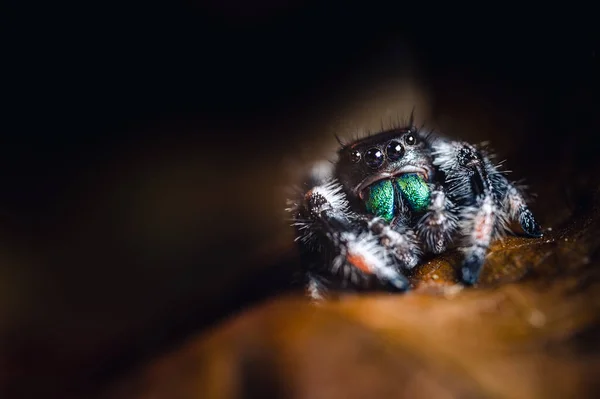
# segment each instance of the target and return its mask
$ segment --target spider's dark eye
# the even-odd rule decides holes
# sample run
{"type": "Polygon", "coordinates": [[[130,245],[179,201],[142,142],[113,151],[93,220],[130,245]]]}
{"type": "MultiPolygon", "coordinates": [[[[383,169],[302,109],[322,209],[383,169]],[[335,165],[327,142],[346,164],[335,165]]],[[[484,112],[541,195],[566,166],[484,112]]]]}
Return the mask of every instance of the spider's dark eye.
{"type": "Polygon", "coordinates": [[[415,135],[411,132],[409,132],[405,137],[405,141],[407,145],[413,145],[417,144],[417,139],[415,135]]]}
{"type": "Polygon", "coordinates": [[[384,155],[382,151],[380,149],[376,148],[370,148],[365,154],[364,159],[366,164],[371,168],[375,169],[380,168],[384,161],[384,155]]]}
{"type": "Polygon", "coordinates": [[[401,158],[404,152],[404,149],[400,142],[393,140],[387,145],[386,152],[387,156],[391,161],[395,161],[401,158]]]}
{"type": "Polygon", "coordinates": [[[354,163],[355,163],[359,162],[362,156],[361,157],[361,153],[357,150],[352,150],[349,157],[351,162],[354,163]]]}

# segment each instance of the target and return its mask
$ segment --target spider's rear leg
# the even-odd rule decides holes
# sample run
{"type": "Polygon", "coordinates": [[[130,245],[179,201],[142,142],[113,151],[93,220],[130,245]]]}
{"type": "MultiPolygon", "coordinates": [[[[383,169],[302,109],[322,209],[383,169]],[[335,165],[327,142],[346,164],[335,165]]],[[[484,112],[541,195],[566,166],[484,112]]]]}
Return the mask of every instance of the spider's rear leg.
{"type": "Polygon", "coordinates": [[[518,222],[524,234],[530,237],[538,238],[543,236],[543,234],[540,227],[526,203],[526,202],[523,196],[513,184],[508,183],[506,193],[503,205],[510,219],[518,222]]]}
{"type": "MultiPolygon", "coordinates": [[[[314,187],[305,194],[301,201],[290,209],[294,215],[294,223],[302,249],[310,254],[319,254],[324,264],[316,273],[337,274],[355,283],[359,283],[359,279],[365,276],[373,275],[383,282],[391,285],[398,290],[407,290],[409,285],[408,281],[397,269],[396,263],[384,246],[380,244],[379,239],[350,211],[341,185],[334,181],[314,187]]],[[[316,285],[309,279],[309,291],[316,285]]]]}

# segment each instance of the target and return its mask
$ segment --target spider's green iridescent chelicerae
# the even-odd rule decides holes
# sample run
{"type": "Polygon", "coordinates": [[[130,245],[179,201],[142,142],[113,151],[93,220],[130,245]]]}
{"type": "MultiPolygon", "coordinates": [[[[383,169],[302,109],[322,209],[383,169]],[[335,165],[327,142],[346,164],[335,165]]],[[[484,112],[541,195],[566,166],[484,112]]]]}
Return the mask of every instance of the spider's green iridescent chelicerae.
{"type": "Polygon", "coordinates": [[[401,200],[405,202],[413,212],[420,213],[426,210],[430,201],[430,190],[423,178],[416,174],[405,174],[393,180],[382,180],[372,185],[370,188],[369,196],[365,202],[366,210],[370,213],[383,219],[389,223],[394,217],[396,213],[397,200],[395,193],[397,192],[402,196],[401,200]]]}

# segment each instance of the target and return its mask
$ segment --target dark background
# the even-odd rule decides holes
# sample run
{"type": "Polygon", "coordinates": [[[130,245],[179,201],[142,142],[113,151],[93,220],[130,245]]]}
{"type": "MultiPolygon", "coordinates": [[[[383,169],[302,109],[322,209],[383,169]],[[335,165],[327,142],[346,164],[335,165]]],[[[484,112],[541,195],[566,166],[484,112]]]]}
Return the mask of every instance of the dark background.
{"type": "Polygon", "coordinates": [[[454,128],[482,117],[457,104],[480,104],[506,127],[506,138],[501,132],[492,139],[520,149],[522,169],[536,169],[540,185],[571,161],[577,170],[596,168],[600,68],[597,35],[590,13],[580,9],[530,10],[497,5],[484,10],[442,10],[435,7],[327,4],[300,1],[283,4],[266,2],[236,3],[127,4],[22,6],[9,10],[9,27],[2,56],[4,109],[0,149],[0,225],[3,297],[0,366],[0,385],[13,395],[80,395],[94,390],[147,357],[235,310],[280,289],[292,262],[268,246],[280,214],[255,214],[256,209],[282,208],[272,194],[282,179],[277,170],[306,138],[311,124],[325,117],[330,106],[376,78],[385,79],[400,74],[408,66],[417,69],[419,82],[430,91],[432,115],[454,113],[454,128]]]}

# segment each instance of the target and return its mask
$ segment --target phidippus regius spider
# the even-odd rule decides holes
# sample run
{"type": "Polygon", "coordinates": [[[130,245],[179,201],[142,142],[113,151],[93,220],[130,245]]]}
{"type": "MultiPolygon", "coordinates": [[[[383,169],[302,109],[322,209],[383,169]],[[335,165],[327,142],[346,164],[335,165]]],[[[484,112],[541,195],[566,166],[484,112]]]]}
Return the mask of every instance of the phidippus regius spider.
{"type": "Polygon", "coordinates": [[[304,192],[295,200],[289,201],[300,250],[308,295],[319,300],[329,289],[342,290],[388,289],[402,291],[409,289],[410,284],[404,273],[414,268],[427,254],[439,254],[452,247],[458,247],[464,254],[459,277],[466,286],[477,283],[490,243],[513,226],[529,237],[542,237],[541,230],[525,201],[522,189],[507,179],[484,146],[453,140],[414,127],[412,116],[406,127],[397,127],[347,143],[340,142],[337,161],[316,166],[310,175],[304,192]]]}

